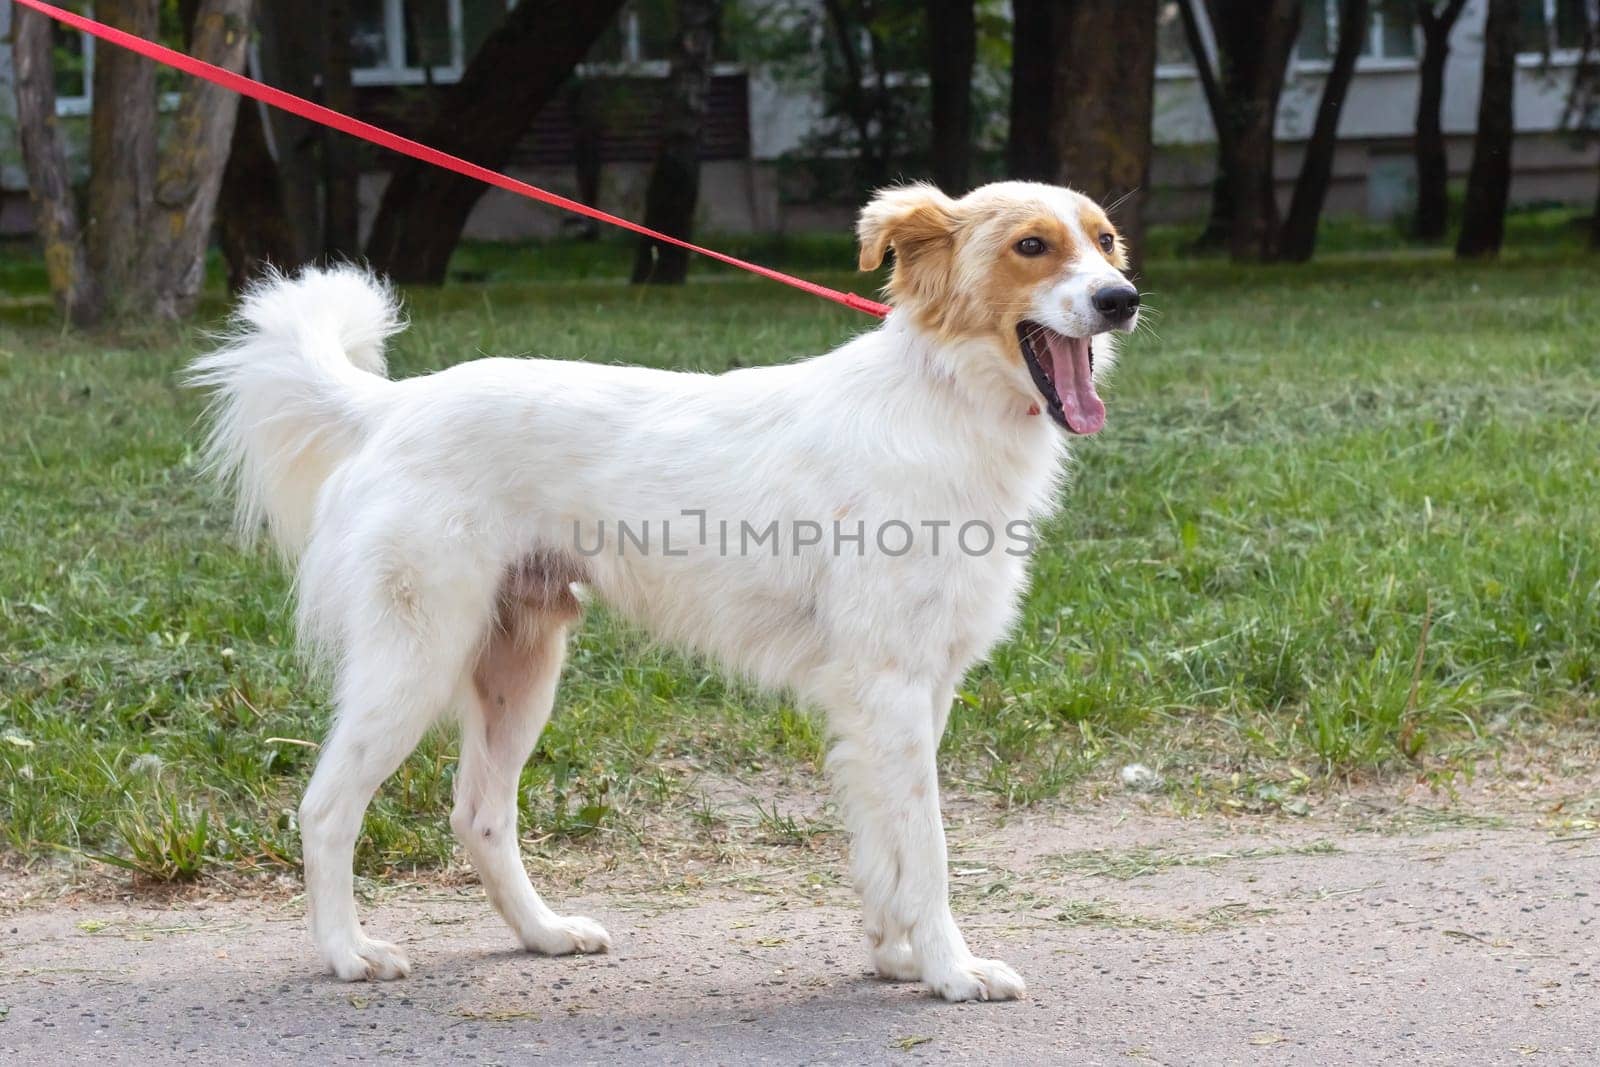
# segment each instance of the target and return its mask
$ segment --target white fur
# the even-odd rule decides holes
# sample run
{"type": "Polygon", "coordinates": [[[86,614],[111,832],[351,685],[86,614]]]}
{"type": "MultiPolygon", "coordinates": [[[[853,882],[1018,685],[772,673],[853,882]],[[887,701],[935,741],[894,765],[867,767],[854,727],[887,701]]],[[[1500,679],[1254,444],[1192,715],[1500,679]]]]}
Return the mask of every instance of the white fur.
{"type": "Polygon", "coordinates": [[[272,278],[246,296],[232,341],[194,363],[193,380],[214,392],[213,461],[237,488],[241,526],[265,525],[296,567],[301,633],[334,664],[337,717],[300,811],[312,932],[325,964],[342,979],[393,978],[409,972],[403,953],[362,933],[351,892],[351,858],[367,802],[434,720],[454,708],[466,734],[453,826],[474,858],[489,896],[529,949],[551,953],[605,950],[609,937],[595,922],[555,915],[529,884],[516,847],[516,777],[551,710],[568,622],[560,561],[577,562],[592,593],[658,636],[822,707],[837,740],[828,761],[854,841],[853,865],[875,963],[885,977],[920,981],[949,1000],[1017,998],[1025,987],[1011,967],[971,954],[950,912],[935,755],[958,680],[1011,626],[1025,581],[1025,559],[1002,550],[1007,523],[1044,516],[1056,501],[1065,441],[1048,419],[1028,413],[1037,397],[1024,369],[989,340],[939,342],[903,310],[830,354],[798,363],[713,376],[546,360],[482,359],[402,382],[383,378],[382,341],[401,327],[393,294],[363,271],[347,267],[272,278]],[[818,524],[830,534],[818,547],[718,551],[718,520],[818,524]],[[652,524],[650,551],[573,552],[619,521],[652,524]],[[1002,536],[987,555],[950,550],[956,528],[979,519],[1002,536]],[[916,531],[914,550],[889,556],[874,543],[873,530],[897,519],[916,531]],[[833,521],[865,523],[866,546],[834,551],[833,521]],[[699,546],[685,509],[706,512],[710,544],[699,546]],[[932,552],[926,523],[943,522],[941,552],[932,552]],[[508,638],[505,619],[524,619],[526,632],[508,638]],[[542,574],[562,589],[535,588],[542,574]]]}
{"type": "Polygon", "coordinates": [[[1102,256],[1096,253],[1096,235],[1085,232],[1073,199],[1079,195],[1068,190],[1051,188],[1042,194],[1068,226],[1076,246],[1085,253],[1079,256],[1075,269],[1064,276],[1055,284],[1037,290],[1031,316],[1037,321],[1065,335],[1080,336],[1096,333],[1103,329],[1103,318],[1093,305],[1093,298],[1100,290],[1127,285],[1127,278],[1102,256]]]}

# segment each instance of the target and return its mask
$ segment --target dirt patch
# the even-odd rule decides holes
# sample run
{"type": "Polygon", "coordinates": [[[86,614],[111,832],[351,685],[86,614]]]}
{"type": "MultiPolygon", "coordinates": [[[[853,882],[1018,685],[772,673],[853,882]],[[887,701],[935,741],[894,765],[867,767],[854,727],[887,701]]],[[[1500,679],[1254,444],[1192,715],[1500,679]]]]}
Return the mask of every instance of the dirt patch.
{"type": "MultiPolygon", "coordinates": [[[[148,1063],[196,1055],[259,1062],[354,1059],[599,1062],[901,1062],[917,1059],[1029,1062],[1289,1063],[1588,1061],[1594,1044],[1600,791],[1591,771],[1455,798],[1372,790],[1323,799],[1311,818],[1188,816],[1173,801],[1121,798],[1000,816],[980,805],[954,804],[950,818],[954,901],[975,950],[1011,961],[1030,982],[1030,999],[1013,1005],[948,1005],[870,976],[837,833],[758,835],[720,852],[575,850],[531,863],[565,908],[605,921],[617,945],[609,956],[550,960],[520,954],[477,890],[458,874],[368,888],[367,926],[408,946],[416,975],[398,984],[346,986],[315,974],[293,881],[206,887],[175,895],[132,894],[114,883],[70,890],[46,876],[0,875],[0,1059],[148,1063]]],[[[783,800],[780,808],[825,825],[825,813],[783,800]]]]}

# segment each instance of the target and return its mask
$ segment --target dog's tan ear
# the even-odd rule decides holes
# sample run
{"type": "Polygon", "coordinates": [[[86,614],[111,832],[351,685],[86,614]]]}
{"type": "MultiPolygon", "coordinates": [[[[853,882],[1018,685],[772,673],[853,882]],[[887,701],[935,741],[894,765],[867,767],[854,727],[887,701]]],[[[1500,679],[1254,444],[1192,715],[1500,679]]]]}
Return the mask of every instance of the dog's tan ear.
{"type": "Polygon", "coordinates": [[[923,251],[953,246],[957,215],[955,202],[932,185],[919,183],[881,190],[863,210],[858,221],[857,232],[860,248],[859,268],[864,271],[875,270],[881,265],[890,247],[894,248],[902,264],[923,251]]]}

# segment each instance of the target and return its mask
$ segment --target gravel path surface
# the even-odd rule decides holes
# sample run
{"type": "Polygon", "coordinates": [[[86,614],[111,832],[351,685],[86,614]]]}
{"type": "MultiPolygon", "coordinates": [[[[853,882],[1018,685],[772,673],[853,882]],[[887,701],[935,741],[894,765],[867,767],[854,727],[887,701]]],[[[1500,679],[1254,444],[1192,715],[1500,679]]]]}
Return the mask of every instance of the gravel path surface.
{"type": "Polygon", "coordinates": [[[102,898],[42,895],[18,877],[0,882],[0,1063],[338,1062],[361,1061],[751,1064],[960,1062],[1007,1063],[1595,1063],[1600,1056],[1599,834],[1529,814],[1505,819],[1457,818],[1366,827],[1347,820],[1185,819],[1103,808],[952,827],[958,909],[977,952],[1007,959],[1031,983],[1022,1003],[950,1005],[868,975],[851,894],[831,876],[836,848],[815,857],[816,877],[767,877],[773,857],[746,856],[741,868],[695,889],[587,886],[566,905],[605,922],[617,945],[609,956],[547,960],[511,951],[509,935],[474,889],[419,885],[388,888],[365,911],[369,930],[407,945],[415,975],[399,983],[347,986],[315,974],[297,900],[102,898]]]}

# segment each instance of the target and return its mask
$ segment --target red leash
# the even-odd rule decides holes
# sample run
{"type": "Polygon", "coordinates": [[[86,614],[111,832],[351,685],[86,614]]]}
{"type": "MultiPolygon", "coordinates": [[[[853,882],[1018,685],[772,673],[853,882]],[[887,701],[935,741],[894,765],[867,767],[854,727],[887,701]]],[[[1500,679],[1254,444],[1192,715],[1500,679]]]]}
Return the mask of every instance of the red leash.
{"type": "Polygon", "coordinates": [[[891,310],[888,305],[851,293],[843,292],[681,240],[542,189],[385,130],[300,97],[39,0],[15,0],[21,4],[66,25],[132,51],[137,54],[313,122],[512,193],[698,253],[728,265],[801,290],[821,298],[882,318],[891,310]]]}

